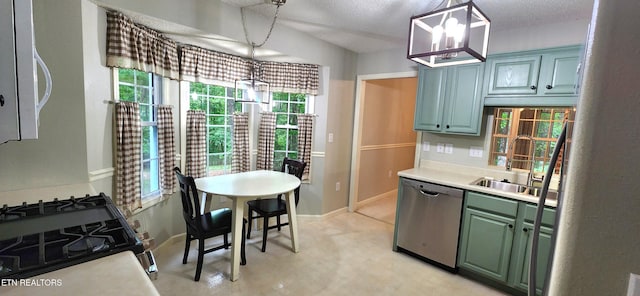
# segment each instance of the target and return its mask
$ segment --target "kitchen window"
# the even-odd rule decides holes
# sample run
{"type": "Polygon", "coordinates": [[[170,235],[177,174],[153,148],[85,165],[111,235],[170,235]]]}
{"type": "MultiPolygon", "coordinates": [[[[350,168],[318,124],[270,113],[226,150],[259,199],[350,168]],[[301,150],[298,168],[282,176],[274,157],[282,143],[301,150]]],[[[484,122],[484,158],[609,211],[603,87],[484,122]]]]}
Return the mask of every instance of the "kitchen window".
{"type": "MultiPolygon", "coordinates": [[[[547,170],[558,137],[565,122],[573,122],[575,118],[575,108],[495,108],[494,115],[494,121],[491,139],[491,147],[489,161],[489,165],[505,167],[508,159],[512,159],[512,168],[528,170],[532,161],[534,166],[534,172],[543,173],[547,170]],[[518,136],[526,136],[531,137],[533,141],[527,139],[513,140],[518,136]],[[533,160],[530,158],[533,151],[533,160]]],[[[560,166],[556,166],[557,174],[560,166]]]]}
{"type": "Polygon", "coordinates": [[[161,89],[162,81],[161,77],[153,74],[132,69],[114,69],[114,75],[118,85],[118,91],[115,92],[116,100],[133,102],[137,102],[140,106],[140,117],[142,133],[141,150],[141,195],[143,200],[150,198],[161,196],[159,173],[158,135],[157,130],[157,107],[162,101],[161,89]]]}
{"type": "Polygon", "coordinates": [[[298,159],[298,135],[297,114],[312,113],[312,97],[302,93],[294,93],[272,92],[271,108],[272,112],[276,113],[276,126],[274,152],[274,170],[280,170],[285,156],[294,159],[298,159]]]}
{"type": "Polygon", "coordinates": [[[207,175],[212,176],[230,173],[232,168],[233,134],[233,116],[234,111],[242,111],[242,103],[234,102],[234,88],[200,83],[195,82],[190,84],[190,110],[204,110],[207,120],[207,175]]]}

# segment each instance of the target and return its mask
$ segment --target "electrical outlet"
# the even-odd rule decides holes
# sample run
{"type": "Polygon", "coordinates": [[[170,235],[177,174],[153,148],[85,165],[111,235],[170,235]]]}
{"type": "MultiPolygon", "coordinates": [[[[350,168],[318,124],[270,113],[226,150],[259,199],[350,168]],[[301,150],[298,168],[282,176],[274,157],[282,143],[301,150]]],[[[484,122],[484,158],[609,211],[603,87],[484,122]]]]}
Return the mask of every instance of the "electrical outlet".
{"type": "Polygon", "coordinates": [[[437,147],[436,149],[437,153],[444,153],[444,144],[440,143],[437,143],[437,147]]]}
{"type": "Polygon", "coordinates": [[[423,142],[422,145],[422,150],[426,152],[430,151],[430,143],[428,142],[423,142]]]}
{"type": "Polygon", "coordinates": [[[333,133],[329,133],[328,136],[328,141],[329,143],[333,143],[334,139],[334,135],[333,133]]]}
{"type": "Polygon", "coordinates": [[[445,154],[452,154],[453,152],[453,145],[451,144],[445,144],[445,146],[444,150],[445,154]]]}
{"type": "Polygon", "coordinates": [[[340,182],[336,182],[335,189],[336,191],[340,191],[340,182]]]}
{"type": "Polygon", "coordinates": [[[483,152],[482,147],[475,146],[471,146],[469,150],[469,156],[472,157],[481,158],[483,154],[483,152]]]}

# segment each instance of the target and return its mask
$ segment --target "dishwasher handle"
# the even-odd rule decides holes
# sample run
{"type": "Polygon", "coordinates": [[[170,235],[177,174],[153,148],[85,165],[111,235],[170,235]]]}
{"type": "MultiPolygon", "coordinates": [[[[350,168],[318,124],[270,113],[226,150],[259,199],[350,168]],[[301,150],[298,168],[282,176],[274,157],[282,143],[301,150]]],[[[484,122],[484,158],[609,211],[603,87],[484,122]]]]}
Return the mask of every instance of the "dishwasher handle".
{"type": "Polygon", "coordinates": [[[430,198],[436,198],[441,194],[438,192],[430,191],[426,191],[421,189],[417,190],[425,197],[430,198]]]}

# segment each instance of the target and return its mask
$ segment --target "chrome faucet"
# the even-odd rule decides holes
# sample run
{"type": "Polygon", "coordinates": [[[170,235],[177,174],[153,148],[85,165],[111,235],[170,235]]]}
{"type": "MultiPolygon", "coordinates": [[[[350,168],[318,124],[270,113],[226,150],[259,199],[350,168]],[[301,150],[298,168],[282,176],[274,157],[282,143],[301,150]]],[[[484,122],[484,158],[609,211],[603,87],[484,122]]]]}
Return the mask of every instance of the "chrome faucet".
{"type": "MultiPolygon", "coordinates": [[[[536,181],[540,182],[544,178],[536,178],[534,175],[534,159],[535,149],[533,139],[532,137],[524,135],[518,135],[512,140],[511,144],[508,148],[508,150],[513,150],[515,146],[516,141],[522,139],[531,141],[531,146],[529,158],[530,165],[527,180],[527,186],[533,187],[533,182],[536,181]]],[[[507,159],[506,166],[506,171],[512,171],[512,159],[507,159]]]]}

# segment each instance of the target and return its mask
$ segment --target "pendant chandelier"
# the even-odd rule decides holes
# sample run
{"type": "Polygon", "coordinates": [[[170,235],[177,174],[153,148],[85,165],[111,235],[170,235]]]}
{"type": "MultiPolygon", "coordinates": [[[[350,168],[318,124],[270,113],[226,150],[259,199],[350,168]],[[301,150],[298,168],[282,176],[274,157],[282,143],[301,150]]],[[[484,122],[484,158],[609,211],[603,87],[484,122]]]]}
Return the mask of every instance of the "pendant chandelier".
{"type": "Polygon", "coordinates": [[[256,103],[262,103],[269,104],[270,100],[270,88],[267,82],[260,80],[260,68],[261,64],[255,60],[255,49],[264,45],[270,36],[274,27],[280,7],[285,4],[286,0],[264,0],[266,3],[276,5],[276,8],[273,20],[270,28],[264,40],[259,44],[250,41],[245,19],[244,8],[246,7],[241,7],[241,15],[245,38],[251,49],[251,58],[249,66],[250,77],[238,80],[235,81],[235,102],[256,103]]]}
{"type": "Polygon", "coordinates": [[[482,11],[471,1],[460,4],[453,4],[454,0],[447,0],[447,6],[441,9],[437,9],[431,12],[415,16],[410,19],[410,27],[407,58],[430,67],[437,67],[482,62],[486,61],[490,25],[490,21],[482,11]]]}

